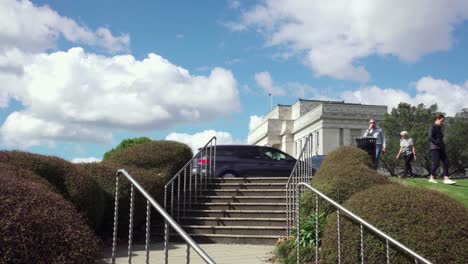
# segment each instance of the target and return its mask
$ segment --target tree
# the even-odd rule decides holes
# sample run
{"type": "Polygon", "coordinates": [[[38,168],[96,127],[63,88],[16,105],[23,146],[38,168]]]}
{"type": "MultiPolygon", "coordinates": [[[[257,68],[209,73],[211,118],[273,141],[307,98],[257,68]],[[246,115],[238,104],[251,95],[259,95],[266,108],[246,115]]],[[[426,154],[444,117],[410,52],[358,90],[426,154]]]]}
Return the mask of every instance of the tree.
{"type": "Polygon", "coordinates": [[[449,121],[446,130],[445,142],[447,147],[447,154],[449,159],[450,169],[449,174],[457,173],[464,173],[466,167],[468,169],[468,119],[459,118],[455,117],[449,121]]]}
{"type": "Polygon", "coordinates": [[[105,153],[103,157],[104,160],[108,159],[112,155],[120,150],[136,145],[151,141],[152,140],[146,137],[138,137],[136,138],[124,139],[118,146],[105,153]]]}
{"type": "Polygon", "coordinates": [[[430,171],[431,162],[431,158],[429,154],[428,135],[430,126],[434,121],[435,116],[438,112],[438,108],[436,104],[426,108],[424,104],[420,104],[417,106],[411,106],[410,104],[402,102],[398,106],[397,108],[393,108],[391,113],[386,115],[381,125],[385,132],[387,144],[387,155],[383,155],[381,159],[381,166],[389,172],[393,176],[397,175],[402,166],[402,161],[395,159],[396,153],[398,153],[400,140],[400,132],[404,130],[408,131],[410,136],[414,140],[417,159],[413,164],[413,169],[416,174],[424,174],[430,171]]]}

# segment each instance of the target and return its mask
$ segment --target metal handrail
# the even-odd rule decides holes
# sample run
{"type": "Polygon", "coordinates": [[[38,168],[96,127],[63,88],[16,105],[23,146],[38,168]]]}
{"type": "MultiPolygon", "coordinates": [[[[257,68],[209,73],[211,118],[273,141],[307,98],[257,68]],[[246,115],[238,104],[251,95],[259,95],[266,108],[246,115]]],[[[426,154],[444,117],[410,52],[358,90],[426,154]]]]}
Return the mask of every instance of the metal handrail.
{"type": "MultiPolygon", "coordinates": [[[[338,228],[338,248],[339,250],[338,255],[340,256],[340,235],[339,222],[340,212],[344,212],[349,216],[356,221],[360,223],[361,227],[361,253],[362,263],[364,260],[364,252],[363,241],[362,237],[363,225],[385,239],[387,244],[387,263],[389,263],[389,242],[396,246],[408,254],[413,256],[417,262],[418,260],[424,263],[430,264],[431,262],[421,256],[402,244],[364,220],[349,210],[339,204],[307,183],[300,182],[296,186],[297,192],[299,195],[297,202],[301,203],[300,202],[300,193],[299,188],[302,186],[311,190],[317,195],[324,199],[331,204],[337,208],[338,228]]],[[[299,230],[300,219],[299,215],[297,215],[296,229],[299,234],[299,230]]],[[[299,247],[298,246],[297,256],[298,264],[300,257],[299,251],[299,247]]],[[[299,235],[297,233],[297,242],[299,245],[299,235]]],[[[316,214],[316,223],[318,223],[318,214],[316,214]]],[[[316,253],[317,251],[318,244],[316,241],[316,253]]],[[[318,205],[318,199],[316,203],[318,205]]],[[[316,256],[316,262],[317,260],[317,254],[316,256]]],[[[340,264],[340,257],[339,261],[340,264]]]]}
{"type": "Polygon", "coordinates": [[[201,148],[199,152],[190,159],[168,182],[164,187],[164,208],[169,211],[171,216],[175,218],[179,221],[181,215],[185,215],[187,207],[191,208],[192,200],[196,201],[200,193],[199,186],[205,188],[212,179],[215,173],[216,155],[216,145],[217,139],[215,135],[201,148]],[[204,156],[210,161],[205,164],[200,166],[197,164],[196,168],[196,173],[193,173],[193,165],[194,161],[204,156]],[[173,205],[177,200],[177,206],[173,205]],[[182,209],[180,205],[183,200],[182,209]]]}
{"type": "MultiPolygon", "coordinates": [[[[199,152],[191,158],[189,162],[176,173],[168,182],[165,186],[166,189],[173,181],[174,181],[178,178],[181,173],[182,172],[190,165],[192,164],[195,159],[199,157],[200,152],[199,152]]],[[[208,147],[212,142],[217,140],[216,136],[214,136],[201,148],[199,149],[204,149],[208,147]]]]}
{"type": "Polygon", "coordinates": [[[302,148],[301,152],[287,182],[286,187],[286,208],[287,230],[286,229],[287,236],[291,236],[291,227],[294,226],[298,207],[296,207],[296,200],[297,198],[295,185],[300,182],[310,182],[313,175],[312,158],[313,154],[312,147],[312,132],[306,138],[306,142],[302,148]]]}
{"type": "MultiPolygon", "coordinates": [[[[113,241],[112,252],[112,263],[115,263],[116,254],[117,232],[118,208],[118,190],[119,176],[124,175],[131,183],[131,201],[130,208],[128,253],[129,259],[129,263],[131,263],[133,230],[133,221],[134,187],[147,199],[147,212],[146,247],[146,263],[149,263],[149,226],[150,212],[149,204],[159,212],[161,216],[165,219],[166,223],[169,223],[174,230],[182,237],[187,244],[187,263],[190,263],[189,254],[189,247],[193,248],[197,253],[206,263],[215,264],[215,263],[202,248],[201,249],[198,245],[180,226],[147,192],[128,172],[123,169],[119,169],[116,174],[116,189],[114,219],[113,241]]],[[[165,259],[167,264],[168,259],[166,254],[165,259]]]]}

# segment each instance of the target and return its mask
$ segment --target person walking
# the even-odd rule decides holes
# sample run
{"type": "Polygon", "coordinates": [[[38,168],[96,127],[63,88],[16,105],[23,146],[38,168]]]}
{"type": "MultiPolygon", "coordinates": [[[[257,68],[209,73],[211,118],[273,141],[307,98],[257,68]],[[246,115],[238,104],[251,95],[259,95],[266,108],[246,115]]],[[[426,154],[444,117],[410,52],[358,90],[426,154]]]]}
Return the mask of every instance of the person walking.
{"type": "Polygon", "coordinates": [[[430,128],[429,135],[429,146],[431,157],[431,170],[429,180],[429,182],[434,183],[438,183],[435,179],[436,173],[441,161],[442,161],[443,165],[444,184],[455,184],[456,182],[448,178],[449,164],[448,159],[445,150],[445,145],[443,139],[443,135],[442,126],[444,125],[445,119],[444,115],[440,114],[437,114],[434,122],[430,128]]]}
{"type": "Polygon", "coordinates": [[[364,137],[372,137],[376,138],[376,147],[375,160],[376,164],[378,164],[381,154],[381,152],[385,153],[386,151],[386,143],[385,139],[384,132],[382,129],[377,127],[374,119],[370,119],[369,121],[369,125],[368,129],[364,132],[364,137]]]}
{"type": "Polygon", "coordinates": [[[400,134],[402,138],[400,140],[400,149],[397,155],[396,154],[396,159],[403,158],[405,165],[404,177],[408,176],[412,178],[414,176],[412,170],[411,162],[413,159],[416,160],[416,152],[412,137],[410,139],[407,131],[402,131],[400,134]]]}

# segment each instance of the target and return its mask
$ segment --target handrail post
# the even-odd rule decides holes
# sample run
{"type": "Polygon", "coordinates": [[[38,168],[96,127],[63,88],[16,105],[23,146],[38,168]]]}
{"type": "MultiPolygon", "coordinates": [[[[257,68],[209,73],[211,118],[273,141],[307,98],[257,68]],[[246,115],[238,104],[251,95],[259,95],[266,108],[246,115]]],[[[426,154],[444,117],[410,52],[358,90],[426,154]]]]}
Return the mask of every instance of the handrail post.
{"type": "MultiPolygon", "coordinates": [[[[164,218],[165,222],[165,263],[169,262],[168,261],[168,249],[167,245],[169,233],[168,230],[170,225],[197,253],[206,263],[211,264],[216,264],[206,253],[203,249],[198,246],[193,240],[180,226],[147,192],[133,177],[124,170],[122,169],[117,171],[116,182],[116,196],[118,199],[118,180],[119,174],[124,175],[130,182],[132,187],[131,192],[132,193],[135,187],[152,206],[164,218]]],[[[115,252],[117,233],[117,222],[118,206],[114,213],[114,230],[113,253],[113,263],[115,263],[115,252]]],[[[129,229],[129,263],[131,263],[131,234],[130,236],[131,231],[129,229]]],[[[133,206],[131,205],[131,219],[133,218],[133,206]]],[[[132,230],[133,227],[133,221],[131,220],[129,225],[132,230]]],[[[133,193],[131,195],[131,204],[133,199],[133,193]]],[[[165,196],[165,204],[167,201],[166,194],[165,196]]]]}
{"type": "Polygon", "coordinates": [[[112,253],[112,264],[115,264],[116,254],[117,237],[118,221],[119,198],[119,175],[117,172],[116,177],[115,197],[114,210],[114,219],[113,234],[112,253]]]}
{"type": "MultiPolygon", "coordinates": [[[[423,263],[430,264],[431,262],[424,258],[394,239],[355,214],[327,196],[311,186],[307,183],[300,183],[298,184],[313,191],[317,195],[331,204],[337,209],[337,220],[338,236],[340,236],[340,214],[344,213],[352,219],[356,221],[372,231],[379,236],[386,240],[386,248],[387,264],[390,259],[389,247],[390,249],[390,243],[392,244],[402,251],[410,255],[423,263]]],[[[338,247],[341,247],[340,242],[338,242],[338,247]]],[[[364,258],[362,252],[361,254],[362,258],[364,258]]],[[[340,252],[338,252],[338,253],[340,257],[340,252]]]]}

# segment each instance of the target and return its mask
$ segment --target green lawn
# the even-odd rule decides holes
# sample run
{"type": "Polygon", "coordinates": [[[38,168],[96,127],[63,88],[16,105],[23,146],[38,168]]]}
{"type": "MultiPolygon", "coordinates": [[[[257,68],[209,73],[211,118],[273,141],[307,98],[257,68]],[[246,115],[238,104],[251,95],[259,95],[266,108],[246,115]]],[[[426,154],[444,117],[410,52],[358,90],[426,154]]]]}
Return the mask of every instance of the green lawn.
{"type": "Polygon", "coordinates": [[[391,178],[397,181],[411,185],[415,185],[430,189],[436,190],[444,193],[456,200],[462,203],[468,208],[468,179],[459,179],[455,181],[458,182],[454,185],[447,185],[443,184],[441,179],[436,180],[440,183],[435,184],[428,182],[428,180],[424,178],[408,179],[403,179],[391,178]]]}

